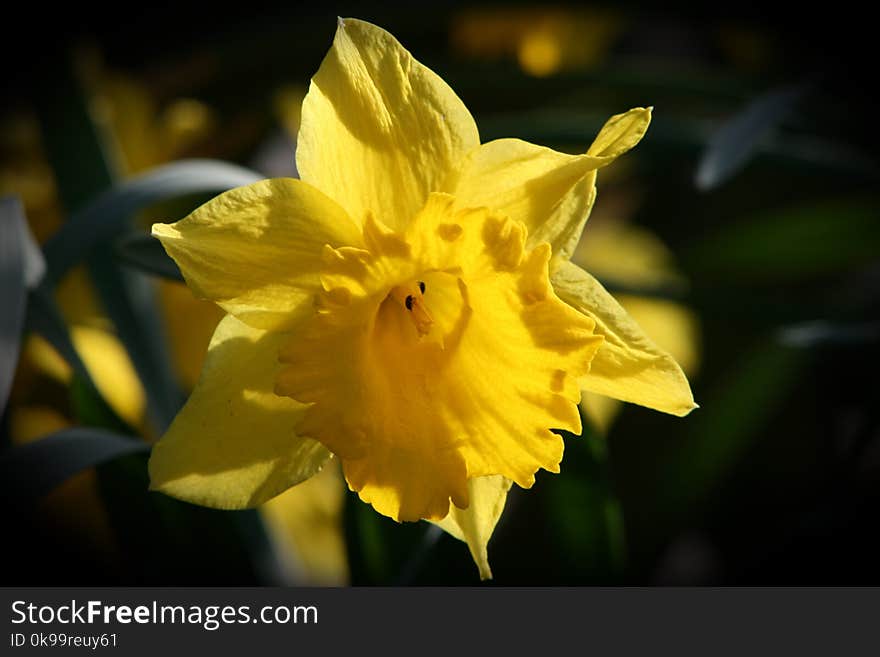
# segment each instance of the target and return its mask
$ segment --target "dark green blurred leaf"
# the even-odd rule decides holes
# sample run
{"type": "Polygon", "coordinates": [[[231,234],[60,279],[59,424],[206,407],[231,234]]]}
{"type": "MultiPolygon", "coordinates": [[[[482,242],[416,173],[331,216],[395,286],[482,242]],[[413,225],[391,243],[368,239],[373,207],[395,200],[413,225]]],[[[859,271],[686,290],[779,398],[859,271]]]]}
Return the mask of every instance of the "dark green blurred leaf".
{"type": "Polygon", "coordinates": [[[130,220],[138,212],[156,203],[186,195],[225,191],[231,188],[249,184],[264,178],[260,174],[232,164],[209,160],[191,160],[177,162],[162,166],[117,185],[104,193],[79,212],[75,213],[47,243],[44,249],[49,268],[49,278],[56,282],[73,266],[87,257],[94,248],[130,230],[130,220]]]}
{"type": "Polygon", "coordinates": [[[562,562],[559,566],[573,580],[595,583],[607,583],[618,581],[626,566],[626,550],[622,510],[613,488],[608,460],[606,439],[591,428],[587,419],[583,418],[584,429],[580,437],[563,431],[566,448],[562,474],[547,478],[542,482],[547,503],[547,510],[556,545],[560,547],[562,562]]]}
{"type": "Polygon", "coordinates": [[[444,534],[444,530],[435,524],[425,523],[423,538],[415,545],[412,553],[407,561],[403,563],[397,575],[391,583],[396,586],[402,586],[411,585],[433,555],[435,547],[444,534]]]}
{"type": "Polygon", "coordinates": [[[5,500],[15,500],[16,504],[24,508],[78,472],[129,454],[148,451],[147,445],[132,438],[93,428],[72,428],[57,432],[41,439],[5,450],[0,456],[0,480],[5,500]]]}
{"type": "Polygon", "coordinates": [[[384,519],[370,507],[359,500],[356,494],[349,493],[345,498],[344,515],[344,528],[351,581],[352,585],[380,585],[389,583],[393,572],[393,565],[390,561],[391,555],[387,545],[386,533],[383,529],[384,519]]]}
{"type": "Polygon", "coordinates": [[[826,345],[860,345],[880,342],[880,322],[866,322],[854,324],[841,324],[818,320],[782,327],[777,334],[780,342],[786,346],[802,348],[810,348],[826,345]]]}
{"type": "Polygon", "coordinates": [[[688,269],[702,276],[727,277],[739,283],[799,278],[847,270],[877,259],[880,254],[880,201],[873,199],[844,199],[791,207],[768,211],[733,222],[723,224],[706,238],[684,253],[683,258],[688,269]]]}
{"type": "Polygon", "coordinates": [[[262,562],[266,540],[256,511],[222,511],[192,505],[149,490],[148,454],[135,454],[101,466],[98,470],[99,488],[124,560],[125,580],[127,584],[199,585],[278,585],[278,581],[260,578],[268,572],[262,562]]]}
{"type": "Polygon", "coordinates": [[[763,340],[748,352],[741,355],[735,368],[699,399],[700,407],[688,417],[685,440],[659,469],[666,484],[663,488],[664,501],[677,513],[686,513],[705,502],[732,471],[757,438],[765,424],[789,394],[801,375],[805,364],[803,352],[782,346],[773,341],[763,340]]]}
{"type": "Polygon", "coordinates": [[[5,409],[18,361],[22,332],[26,310],[27,287],[25,242],[27,241],[27,227],[20,201],[14,197],[0,198],[0,308],[4,309],[0,315],[0,417],[5,409]]]}
{"type": "Polygon", "coordinates": [[[116,244],[116,250],[119,260],[125,264],[139,269],[143,271],[163,278],[180,282],[185,281],[176,263],[167,254],[164,248],[158,240],[149,235],[141,233],[135,233],[123,237],[116,244]]]}
{"type": "Polygon", "coordinates": [[[775,90],[765,94],[751,102],[741,111],[722,124],[711,138],[699,162],[695,178],[695,186],[702,191],[708,191],[723,183],[746,165],[748,161],[756,152],[762,140],[769,136],[772,132],[796,106],[808,89],[804,84],[775,90]]]}
{"type": "Polygon", "coordinates": [[[107,313],[112,320],[120,339],[125,346],[147,394],[149,414],[157,430],[161,432],[169,425],[184,402],[184,397],[171,366],[167,340],[161,314],[157,310],[156,292],[150,280],[138,272],[128,271],[119,266],[111,256],[91,260],[90,267],[92,279],[107,313]]]}
{"type": "Polygon", "coordinates": [[[121,419],[117,415],[94,386],[75,373],[70,382],[69,391],[71,411],[75,420],[79,423],[87,426],[100,428],[127,435],[136,436],[136,432],[121,419]]]}
{"type": "Polygon", "coordinates": [[[425,522],[408,522],[398,523],[378,513],[369,505],[362,502],[355,493],[349,493],[345,500],[343,520],[351,585],[366,585],[421,584],[424,576],[433,581],[438,572],[447,577],[455,566],[466,565],[467,581],[478,582],[477,569],[473,564],[466,545],[456,540],[445,540],[445,532],[425,522]],[[439,557],[437,549],[450,545],[454,551],[454,561],[444,561],[445,557],[439,557]],[[439,571],[435,567],[440,559],[439,571]]]}

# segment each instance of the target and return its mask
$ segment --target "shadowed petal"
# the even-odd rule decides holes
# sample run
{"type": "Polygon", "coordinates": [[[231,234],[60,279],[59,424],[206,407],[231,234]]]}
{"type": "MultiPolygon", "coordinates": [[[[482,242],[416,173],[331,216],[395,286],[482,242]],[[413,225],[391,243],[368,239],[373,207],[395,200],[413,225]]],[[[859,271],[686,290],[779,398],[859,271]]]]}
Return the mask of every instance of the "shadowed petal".
{"type": "Polygon", "coordinates": [[[294,428],[302,415],[303,406],[288,398],[273,394],[274,377],[278,368],[277,356],[280,343],[290,337],[286,334],[265,332],[248,326],[229,314],[219,324],[212,339],[202,375],[192,395],[161,440],[154,446],[149,465],[151,488],[186,501],[215,508],[238,509],[254,507],[316,473],[330,455],[320,443],[297,435],[294,428]]]}

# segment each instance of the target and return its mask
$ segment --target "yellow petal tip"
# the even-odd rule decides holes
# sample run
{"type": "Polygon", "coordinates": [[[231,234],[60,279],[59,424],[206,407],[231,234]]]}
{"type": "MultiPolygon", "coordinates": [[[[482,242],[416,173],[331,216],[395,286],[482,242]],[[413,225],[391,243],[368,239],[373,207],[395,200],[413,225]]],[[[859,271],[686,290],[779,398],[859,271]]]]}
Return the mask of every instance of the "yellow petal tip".
{"type": "Polygon", "coordinates": [[[675,413],[678,417],[685,417],[689,415],[693,411],[701,407],[695,402],[691,401],[691,405],[689,407],[685,407],[681,412],[675,413]]]}
{"type": "Polygon", "coordinates": [[[154,223],[151,227],[151,236],[161,240],[164,238],[174,238],[179,237],[179,234],[171,225],[162,223],[154,223]]]}

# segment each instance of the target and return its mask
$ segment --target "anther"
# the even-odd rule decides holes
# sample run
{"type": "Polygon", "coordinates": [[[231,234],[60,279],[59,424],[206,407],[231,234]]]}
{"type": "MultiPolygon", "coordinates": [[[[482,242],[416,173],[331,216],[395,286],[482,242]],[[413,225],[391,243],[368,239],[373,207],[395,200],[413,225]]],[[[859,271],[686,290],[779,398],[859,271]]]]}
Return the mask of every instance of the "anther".
{"type": "Polygon", "coordinates": [[[425,335],[429,332],[433,322],[431,315],[426,307],[423,295],[426,287],[424,282],[419,281],[393,287],[389,292],[389,296],[409,312],[411,320],[420,335],[425,335]]]}

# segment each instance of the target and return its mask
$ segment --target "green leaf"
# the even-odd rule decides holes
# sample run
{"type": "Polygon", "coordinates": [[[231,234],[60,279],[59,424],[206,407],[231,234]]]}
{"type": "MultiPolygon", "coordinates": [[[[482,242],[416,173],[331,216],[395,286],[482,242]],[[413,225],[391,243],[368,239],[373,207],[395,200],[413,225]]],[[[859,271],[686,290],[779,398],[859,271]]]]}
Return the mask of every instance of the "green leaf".
{"type": "Polygon", "coordinates": [[[699,162],[695,178],[695,186],[702,191],[708,191],[720,185],[744,167],[756,152],[761,142],[773,132],[802,98],[808,89],[806,85],[797,85],[771,91],[756,99],[721,125],[711,138],[699,162]]]}
{"type": "Polygon", "coordinates": [[[176,263],[167,254],[164,248],[158,240],[147,234],[141,233],[133,233],[124,236],[116,242],[116,250],[117,256],[122,263],[147,273],[178,282],[185,282],[176,263]]]}
{"type": "Polygon", "coordinates": [[[356,494],[350,493],[345,497],[344,514],[344,524],[345,540],[352,585],[377,585],[388,584],[394,570],[387,542],[388,533],[384,526],[384,518],[358,499],[356,494]]]}
{"type": "MultiPolygon", "coordinates": [[[[459,562],[464,565],[469,581],[477,580],[476,572],[465,544],[455,540],[443,541],[445,533],[437,527],[421,522],[409,522],[399,523],[378,513],[369,505],[362,502],[355,493],[349,492],[346,497],[343,513],[343,522],[351,582],[354,585],[400,585],[421,583],[426,576],[430,580],[436,575],[430,572],[430,566],[436,555],[435,550],[438,544],[452,544],[459,562]]],[[[447,577],[455,562],[445,561],[444,566],[447,577]]]]}
{"type": "Polygon", "coordinates": [[[148,453],[137,453],[106,463],[98,468],[99,490],[120,548],[125,583],[157,585],[279,585],[271,566],[265,563],[267,544],[257,511],[228,511],[205,508],[179,501],[160,493],[149,491],[148,453]]]}
{"type": "Polygon", "coordinates": [[[857,346],[880,342],[880,321],[848,323],[835,323],[823,320],[815,320],[781,327],[777,333],[777,337],[781,344],[791,347],[808,349],[827,345],[846,346],[857,346]]]}
{"type": "Polygon", "coordinates": [[[73,418],[80,424],[91,427],[95,427],[130,436],[137,436],[136,431],[122,420],[102,397],[96,388],[78,374],[74,374],[70,382],[69,391],[70,404],[73,418]]]}
{"type": "Polygon", "coordinates": [[[111,258],[95,258],[90,264],[90,273],[105,310],[112,320],[121,341],[125,346],[147,394],[150,417],[158,431],[164,431],[183,404],[184,397],[171,366],[164,326],[157,308],[156,292],[149,279],[138,272],[124,270],[111,258]]]}
{"type": "Polygon", "coordinates": [[[49,279],[56,282],[73,266],[88,257],[94,248],[130,230],[130,220],[137,212],[157,203],[192,194],[216,193],[255,182],[263,178],[260,174],[236,165],[213,160],[187,160],[161,166],[113,187],[71,217],[64,225],[46,244],[44,250],[49,269],[49,279]]]}
{"type": "Polygon", "coordinates": [[[5,409],[18,361],[26,309],[27,285],[27,253],[28,231],[20,201],[14,197],[0,198],[0,283],[0,306],[3,310],[0,314],[0,417],[5,409]]]}
{"type": "Polygon", "coordinates": [[[0,453],[0,484],[3,488],[3,499],[14,500],[18,508],[29,505],[78,472],[129,454],[149,451],[146,444],[132,438],[93,428],[73,428],[63,430],[26,444],[9,448],[0,453]]]}
{"type": "Polygon", "coordinates": [[[797,382],[806,362],[802,351],[781,346],[773,340],[761,339],[756,345],[738,357],[736,367],[730,371],[711,389],[699,397],[701,408],[688,418],[685,441],[662,463],[656,464],[665,484],[661,485],[667,507],[677,514],[688,514],[702,505],[733,470],[797,382]]]}
{"type": "Polygon", "coordinates": [[[563,476],[547,477],[542,483],[546,497],[546,512],[550,519],[550,526],[559,550],[560,569],[574,580],[598,584],[619,582],[627,562],[622,508],[613,487],[608,459],[606,439],[591,428],[588,418],[582,416],[584,428],[580,436],[561,431],[566,444],[566,452],[563,476]]]}
{"type": "Polygon", "coordinates": [[[849,270],[876,259],[880,249],[880,199],[852,199],[848,198],[800,205],[767,211],[721,225],[701,241],[682,253],[681,258],[688,270],[697,273],[699,277],[730,278],[740,285],[746,283],[788,280],[849,270]]]}

